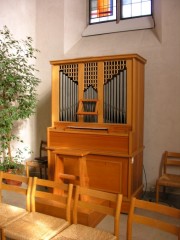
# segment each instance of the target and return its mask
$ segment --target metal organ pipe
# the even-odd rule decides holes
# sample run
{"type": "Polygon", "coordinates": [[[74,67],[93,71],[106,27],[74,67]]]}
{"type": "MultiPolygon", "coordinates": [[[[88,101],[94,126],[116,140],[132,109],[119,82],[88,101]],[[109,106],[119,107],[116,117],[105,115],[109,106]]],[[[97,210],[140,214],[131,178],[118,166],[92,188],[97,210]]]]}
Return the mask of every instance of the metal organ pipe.
{"type": "Polygon", "coordinates": [[[59,88],[60,98],[59,96],[60,105],[59,103],[60,108],[59,117],[60,121],[77,121],[77,117],[76,115],[78,103],[78,93],[77,95],[78,87],[78,83],[69,78],[68,76],[61,71],[60,72],[60,81],[59,88]]]}
{"type": "Polygon", "coordinates": [[[127,79],[126,69],[122,70],[120,70],[118,74],[113,76],[113,78],[107,81],[104,85],[104,122],[111,123],[126,123],[126,119],[127,97],[127,90],[126,86],[127,82],[126,77],[127,79]]]}
{"type": "MultiPolygon", "coordinates": [[[[126,123],[127,101],[127,76],[126,69],[121,70],[104,84],[104,122],[109,123],[126,123]]],[[[60,121],[73,121],[78,122],[77,116],[78,102],[78,82],[73,80],[60,70],[60,78],[59,91],[60,95],[59,98],[60,104],[59,117],[60,121]]],[[[83,99],[98,99],[98,94],[97,89],[90,85],[88,88],[84,90],[84,94],[83,99]]],[[[94,112],[96,104],[93,102],[83,102],[84,112],[94,112]]],[[[84,115],[84,122],[97,122],[97,116],[91,115],[84,115]]]]}

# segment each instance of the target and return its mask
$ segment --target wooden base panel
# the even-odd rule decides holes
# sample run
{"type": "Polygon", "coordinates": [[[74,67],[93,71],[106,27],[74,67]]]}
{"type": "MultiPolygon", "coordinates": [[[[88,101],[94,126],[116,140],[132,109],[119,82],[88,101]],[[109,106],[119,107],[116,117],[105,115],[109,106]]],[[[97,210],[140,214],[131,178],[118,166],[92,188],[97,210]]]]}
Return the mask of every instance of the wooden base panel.
{"type": "MultiPolygon", "coordinates": [[[[38,199],[36,201],[36,210],[39,212],[53,216],[63,218],[65,218],[65,210],[64,206],[60,204],[58,205],[51,201],[47,202],[43,202],[38,199]]],[[[100,223],[105,216],[99,213],[92,211],[79,209],[78,216],[78,223],[89,226],[94,227],[99,223],[100,223]]],[[[124,199],[122,203],[121,212],[122,213],[128,214],[130,206],[130,199],[124,199]]],[[[138,198],[142,195],[143,189],[143,184],[133,196],[138,198]]],[[[102,205],[108,205],[108,202],[104,202],[106,201],[102,202],[102,205]]],[[[71,211],[71,220],[72,218],[72,209],[71,211]]],[[[73,207],[73,202],[72,205],[73,207]]]]}
{"type": "MultiPolygon", "coordinates": [[[[36,210],[39,212],[53,216],[61,218],[65,218],[65,209],[63,205],[59,205],[55,204],[51,201],[45,203],[38,200],[36,202],[36,210]]],[[[105,216],[102,214],[92,211],[89,210],[83,211],[81,208],[78,212],[78,223],[88,226],[94,227],[99,223],[100,223],[105,216]]],[[[107,206],[107,202],[102,204],[106,204],[107,206]]],[[[70,212],[72,213],[72,211],[70,212]]],[[[70,215],[72,216],[72,214],[70,215]]]]}

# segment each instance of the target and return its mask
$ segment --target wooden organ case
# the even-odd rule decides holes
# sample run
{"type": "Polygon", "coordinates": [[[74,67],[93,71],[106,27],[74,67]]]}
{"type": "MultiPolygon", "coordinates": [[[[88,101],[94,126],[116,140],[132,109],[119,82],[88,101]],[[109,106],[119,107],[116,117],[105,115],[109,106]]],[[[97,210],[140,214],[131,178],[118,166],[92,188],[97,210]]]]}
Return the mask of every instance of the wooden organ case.
{"type": "MultiPolygon", "coordinates": [[[[130,54],[126,55],[120,55],[96,57],[71,59],[56,61],[51,61],[52,69],[52,126],[47,129],[47,136],[49,152],[49,178],[53,180],[57,176],[55,164],[55,153],[51,150],[60,148],[69,149],[73,152],[77,149],[89,152],[86,157],[87,169],[89,180],[89,187],[110,192],[119,192],[123,194],[122,212],[128,212],[130,199],[133,196],[139,197],[143,189],[142,177],[143,171],[143,158],[144,96],[144,67],[147,60],[136,54],[130,54]]],[[[63,170],[68,174],[76,173],[77,169],[76,162],[67,159],[63,170]]]]}

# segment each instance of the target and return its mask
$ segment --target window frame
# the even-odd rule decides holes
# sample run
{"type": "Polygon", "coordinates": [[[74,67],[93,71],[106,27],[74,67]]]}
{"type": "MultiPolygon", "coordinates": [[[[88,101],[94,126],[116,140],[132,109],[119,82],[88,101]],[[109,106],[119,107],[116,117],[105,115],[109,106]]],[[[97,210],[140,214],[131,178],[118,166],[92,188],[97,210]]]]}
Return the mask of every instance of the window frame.
{"type": "Polygon", "coordinates": [[[133,19],[147,17],[151,16],[152,18],[153,14],[153,0],[149,0],[151,1],[151,14],[146,15],[134,16],[129,17],[125,18],[122,17],[122,0],[116,0],[116,17],[115,19],[107,20],[103,20],[105,21],[101,20],[96,22],[91,22],[91,0],[88,0],[89,5],[88,9],[89,15],[89,19],[88,24],[90,25],[94,25],[104,23],[114,22],[119,23],[119,21],[131,19],[133,19]]]}
{"type": "Polygon", "coordinates": [[[102,22],[95,23],[91,24],[89,24],[89,15],[90,11],[89,6],[89,1],[91,0],[86,0],[87,6],[86,4],[87,10],[86,8],[87,14],[87,19],[86,17],[87,23],[86,27],[84,30],[81,35],[82,37],[86,37],[99,35],[122,32],[133,31],[142,30],[153,29],[155,28],[154,11],[154,0],[151,0],[153,4],[152,5],[152,10],[153,8],[152,15],[150,16],[146,16],[130,18],[126,19],[102,22]]]}

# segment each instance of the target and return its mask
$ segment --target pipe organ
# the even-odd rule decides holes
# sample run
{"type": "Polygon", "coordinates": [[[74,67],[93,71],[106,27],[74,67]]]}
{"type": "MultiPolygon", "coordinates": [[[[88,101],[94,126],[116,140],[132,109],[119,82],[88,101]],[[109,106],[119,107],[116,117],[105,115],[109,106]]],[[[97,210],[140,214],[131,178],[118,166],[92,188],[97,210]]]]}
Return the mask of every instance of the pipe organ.
{"type": "MultiPolygon", "coordinates": [[[[143,165],[143,151],[144,147],[143,142],[144,102],[144,68],[146,60],[137,54],[128,54],[126,55],[119,55],[95,57],[70,59],[55,61],[51,61],[52,69],[52,126],[48,127],[47,132],[49,164],[49,178],[53,179],[58,176],[55,161],[55,155],[52,149],[68,149],[72,152],[76,150],[88,151],[86,158],[89,181],[89,187],[111,192],[119,192],[123,194],[123,200],[122,211],[127,212],[129,208],[129,203],[132,196],[139,197],[143,189],[142,177],[143,165]]],[[[64,172],[68,174],[77,174],[77,162],[71,160],[67,157],[65,160],[64,172]]]]}

